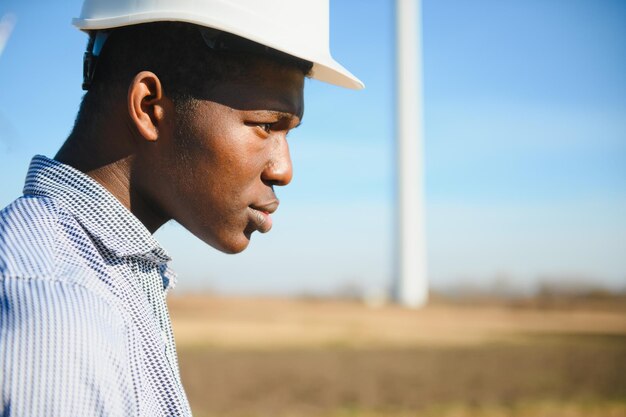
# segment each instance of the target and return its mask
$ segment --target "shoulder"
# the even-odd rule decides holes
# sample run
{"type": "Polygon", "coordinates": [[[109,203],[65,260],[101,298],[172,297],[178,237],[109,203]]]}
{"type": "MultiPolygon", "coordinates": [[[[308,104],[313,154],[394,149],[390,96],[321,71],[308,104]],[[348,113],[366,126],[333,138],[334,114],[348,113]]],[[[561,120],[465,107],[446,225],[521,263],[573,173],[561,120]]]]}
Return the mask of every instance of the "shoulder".
{"type": "Polygon", "coordinates": [[[3,371],[0,381],[3,399],[9,399],[11,412],[19,415],[128,415],[133,393],[132,381],[128,373],[127,344],[127,331],[120,311],[109,304],[107,300],[86,288],[72,283],[31,279],[5,279],[0,281],[0,367],[3,371]]]}
{"type": "Polygon", "coordinates": [[[72,273],[72,280],[76,281],[81,275],[75,266],[82,264],[73,258],[80,258],[85,251],[80,249],[93,245],[89,237],[71,214],[55,198],[40,196],[22,196],[0,211],[0,279],[9,277],[51,279],[59,279],[69,269],[72,273]]]}
{"type": "Polygon", "coordinates": [[[30,277],[38,275],[49,275],[53,272],[55,252],[59,230],[59,223],[60,209],[54,200],[49,198],[24,196],[16,200],[0,212],[0,275],[5,276],[17,275],[30,277]]]}

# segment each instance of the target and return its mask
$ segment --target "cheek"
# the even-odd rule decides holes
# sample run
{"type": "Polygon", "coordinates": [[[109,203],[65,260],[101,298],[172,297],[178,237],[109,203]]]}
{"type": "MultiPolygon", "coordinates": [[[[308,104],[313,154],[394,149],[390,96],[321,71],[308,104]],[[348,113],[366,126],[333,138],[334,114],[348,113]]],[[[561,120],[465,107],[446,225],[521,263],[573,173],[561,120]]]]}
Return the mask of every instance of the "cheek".
{"type": "Polygon", "coordinates": [[[223,193],[238,195],[253,192],[254,187],[262,186],[261,175],[267,160],[267,143],[250,131],[249,127],[245,126],[230,136],[220,138],[210,150],[214,154],[211,158],[211,169],[215,179],[217,179],[223,193]]]}
{"type": "Polygon", "coordinates": [[[184,169],[189,172],[187,178],[183,181],[182,188],[176,192],[181,205],[180,210],[198,217],[206,227],[221,227],[225,225],[241,222],[247,207],[253,202],[254,190],[260,183],[260,170],[255,162],[256,158],[250,158],[245,147],[232,145],[239,145],[239,141],[230,139],[215,139],[198,148],[181,161],[186,165],[184,169]]]}

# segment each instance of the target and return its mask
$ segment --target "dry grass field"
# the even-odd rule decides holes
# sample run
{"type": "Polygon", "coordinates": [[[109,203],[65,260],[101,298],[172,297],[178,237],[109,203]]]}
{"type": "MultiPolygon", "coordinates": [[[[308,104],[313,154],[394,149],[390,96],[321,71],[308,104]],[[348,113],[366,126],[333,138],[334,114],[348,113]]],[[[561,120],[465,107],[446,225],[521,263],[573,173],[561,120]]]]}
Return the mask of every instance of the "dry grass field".
{"type": "Polygon", "coordinates": [[[435,301],[425,309],[414,311],[391,306],[374,308],[350,301],[199,296],[172,296],[169,302],[178,346],[182,376],[195,416],[256,417],[267,416],[320,417],[376,416],[477,417],[626,417],[626,303],[624,299],[582,300],[528,300],[521,302],[482,301],[469,303],[435,301]]]}

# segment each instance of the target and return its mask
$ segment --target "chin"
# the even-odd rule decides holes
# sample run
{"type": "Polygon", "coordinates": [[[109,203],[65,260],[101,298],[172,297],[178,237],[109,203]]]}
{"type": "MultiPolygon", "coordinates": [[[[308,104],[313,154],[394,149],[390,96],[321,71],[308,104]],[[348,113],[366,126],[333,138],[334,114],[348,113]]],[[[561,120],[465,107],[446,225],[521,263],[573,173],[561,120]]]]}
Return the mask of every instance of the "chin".
{"type": "Polygon", "coordinates": [[[227,254],[236,254],[245,250],[249,245],[251,236],[251,232],[247,230],[237,233],[233,231],[222,231],[222,233],[215,233],[218,231],[203,229],[194,229],[188,228],[187,230],[204,242],[217,250],[227,254]]]}
{"type": "Polygon", "coordinates": [[[229,254],[235,254],[240,253],[248,247],[250,240],[248,236],[242,235],[241,239],[235,239],[231,241],[223,242],[205,242],[212,246],[216,249],[224,253],[229,254]]]}

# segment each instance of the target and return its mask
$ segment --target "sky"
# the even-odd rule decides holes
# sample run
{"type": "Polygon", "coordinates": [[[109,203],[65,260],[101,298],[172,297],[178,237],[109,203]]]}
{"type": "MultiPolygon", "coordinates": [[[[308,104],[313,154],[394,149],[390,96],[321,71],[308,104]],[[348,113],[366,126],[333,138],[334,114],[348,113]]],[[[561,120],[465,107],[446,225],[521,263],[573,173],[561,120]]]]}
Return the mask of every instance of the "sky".
{"type": "MultiPolygon", "coordinates": [[[[588,283],[613,289],[626,290],[626,23],[626,2],[619,0],[472,0],[423,0],[422,9],[426,207],[429,282],[434,289],[451,291],[460,288],[506,286],[530,291],[542,283],[588,283]]],[[[206,245],[175,223],[167,223],[155,236],[174,258],[172,266],[179,274],[178,291],[213,291],[242,294],[328,294],[354,287],[373,295],[385,292],[393,279],[395,187],[394,40],[395,33],[393,1],[376,0],[331,0],[331,47],[334,57],[366,83],[366,89],[354,92],[309,79],[305,89],[306,109],[303,125],[289,136],[295,175],[291,184],[278,192],[282,206],[274,216],[274,229],[266,235],[254,235],[250,247],[240,255],[224,255],[206,245]]],[[[30,158],[35,154],[54,155],[70,131],[81,97],[82,57],[87,37],[69,23],[80,12],[81,0],[0,0],[0,18],[7,16],[16,24],[0,58],[0,207],[19,197],[30,158]]]]}

